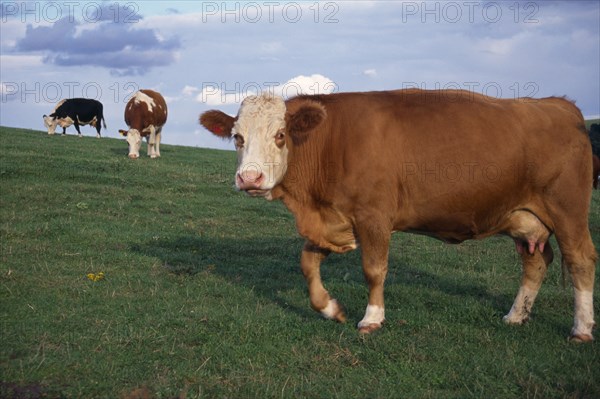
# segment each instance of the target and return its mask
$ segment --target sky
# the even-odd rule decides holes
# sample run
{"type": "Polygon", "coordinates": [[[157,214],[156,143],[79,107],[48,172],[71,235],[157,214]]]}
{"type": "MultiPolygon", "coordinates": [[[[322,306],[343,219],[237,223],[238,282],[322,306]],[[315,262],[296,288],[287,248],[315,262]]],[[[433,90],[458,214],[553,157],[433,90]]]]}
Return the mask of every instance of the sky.
{"type": "MultiPolygon", "coordinates": [[[[213,136],[197,123],[200,113],[213,108],[234,115],[245,96],[267,91],[289,98],[300,93],[306,94],[397,89],[415,87],[426,89],[463,89],[501,98],[563,96],[573,99],[588,119],[600,115],[600,1],[247,1],[1,1],[0,6],[0,125],[44,130],[42,115],[51,113],[56,103],[63,98],[84,97],[101,100],[108,128],[101,133],[107,137],[120,137],[117,130],[126,128],[123,113],[127,101],[138,88],[158,90],[167,100],[170,116],[163,130],[162,143],[233,150],[233,144],[213,136]]],[[[82,134],[95,137],[95,129],[85,125],[82,134]]]]}

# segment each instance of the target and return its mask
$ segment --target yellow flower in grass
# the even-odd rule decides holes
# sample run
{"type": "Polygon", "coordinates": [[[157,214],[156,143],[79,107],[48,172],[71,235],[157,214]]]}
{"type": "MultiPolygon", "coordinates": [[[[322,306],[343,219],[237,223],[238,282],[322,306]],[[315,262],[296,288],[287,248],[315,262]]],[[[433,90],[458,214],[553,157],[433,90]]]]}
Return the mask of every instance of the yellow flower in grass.
{"type": "Polygon", "coordinates": [[[95,273],[91,273],[87,274],[87,278],[92,281],[96,282],[101,280],[104,279],[104,273],[102,272],[100,272],[96,274],[95,273]]]}

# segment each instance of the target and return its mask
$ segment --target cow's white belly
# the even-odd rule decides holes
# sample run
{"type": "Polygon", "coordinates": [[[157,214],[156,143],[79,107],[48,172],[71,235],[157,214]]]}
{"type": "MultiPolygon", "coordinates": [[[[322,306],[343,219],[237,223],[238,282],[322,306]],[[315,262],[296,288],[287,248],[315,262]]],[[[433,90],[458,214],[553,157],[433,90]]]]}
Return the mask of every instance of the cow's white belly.
{"type": "Polygon", "coordinates": [[[57,120],[57,124],[61,127],[65,128],[70,126],[75,122],[69,117],[65,117],[67,118],[62,118],[57,120]]]}

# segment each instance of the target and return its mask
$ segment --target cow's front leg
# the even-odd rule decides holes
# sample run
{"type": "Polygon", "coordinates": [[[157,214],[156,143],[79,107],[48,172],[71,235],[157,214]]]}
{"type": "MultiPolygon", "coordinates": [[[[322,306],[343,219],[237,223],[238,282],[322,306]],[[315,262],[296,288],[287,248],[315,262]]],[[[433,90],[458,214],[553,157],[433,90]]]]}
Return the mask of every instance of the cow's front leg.
{"type": "Polygon", "coordinates": [[[370,333],[381,328],[385,320],[384,291],[384,284],[388,268],[388,258],[390,234],[388,231],[372,226],[364,228],[358,228],[358,232],[362,250],[361,251],[364,275],[369,288],[369,299],[364,318],[358,323],[359,333],[370,333]]]}
{"type": "Polygon", "coordinates": [[[320,272],[320,267],[321,263],[327,256],[330,252],[314,245],[307,241],[303,249],[301,257],[301,269],[306,280],[309,292],[311,307],[322,314],[325,318],[335,320],[339,322],[345,322],[346,318],[344,310],[336,300],[331,298],[322,283],[320,272]]]}
{"type": "Polygon", "coordinates": [[[147,148],[147,154],[150,158],[152,156],[153,152],[153,147],[154,145],[150,143],[150,136],[146,136],[147,148]]]}

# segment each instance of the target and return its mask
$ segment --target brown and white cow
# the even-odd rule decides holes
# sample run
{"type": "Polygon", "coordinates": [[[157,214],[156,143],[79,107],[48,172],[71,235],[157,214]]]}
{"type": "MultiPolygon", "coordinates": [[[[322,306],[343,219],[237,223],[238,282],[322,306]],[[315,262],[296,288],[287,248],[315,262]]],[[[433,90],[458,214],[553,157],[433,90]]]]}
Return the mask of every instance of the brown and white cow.
{"type": "Polygon", "coordinates": [[[526,322],[553,254],[548,238],[554,233],[574,285],[575,311],[571,337],[578,341],[593,341],[593,287],[597,255],[587,226],[591,192],[591,148],[581,113],[573,103],[563,98],[525,99],[496,99],[464,91],[428,91],[410,90],[302,96],[287,100],[267,94],[249,97],[243,101],[236,118],[215,110],[201,114],[200,123],[217,136],[234,139],[238,154],[236,186],[250,195],[282,200],[295,217],[298,231],[306,240],[301,259],[301,268],[308,284],[311,306],[327,318],[344,321],[346,317],[341,305],[328,294],[321,281],[320,264],[330,252],[346,252],[361,246],[363,269],[369,288],[369,298],[364,317],[358,324],[359,331],[367,333],[379,329],[384,321],[384,282],[387,272],[390,235],[394,230],[424,234],[452,243],[504,234],[513,237],[523,265],[521,284],[513,305],[503,321],[512,325],[526,322]]]}
{"type": "Polygon", "coordinates": [[[167,120],[167,105],[162,95],[154,91],[145,89],[137,91],[128,102],[126,106],[124,115],[125,123],[129,126],[129,130],[119,130],[119,133],[126,137],[129,145],[129,158],[134,159],[139,158],[142,138],[146,137],[148,145],[148,155],[152,158],[160,157],[160,145],[162,129],[167,120]]]}

